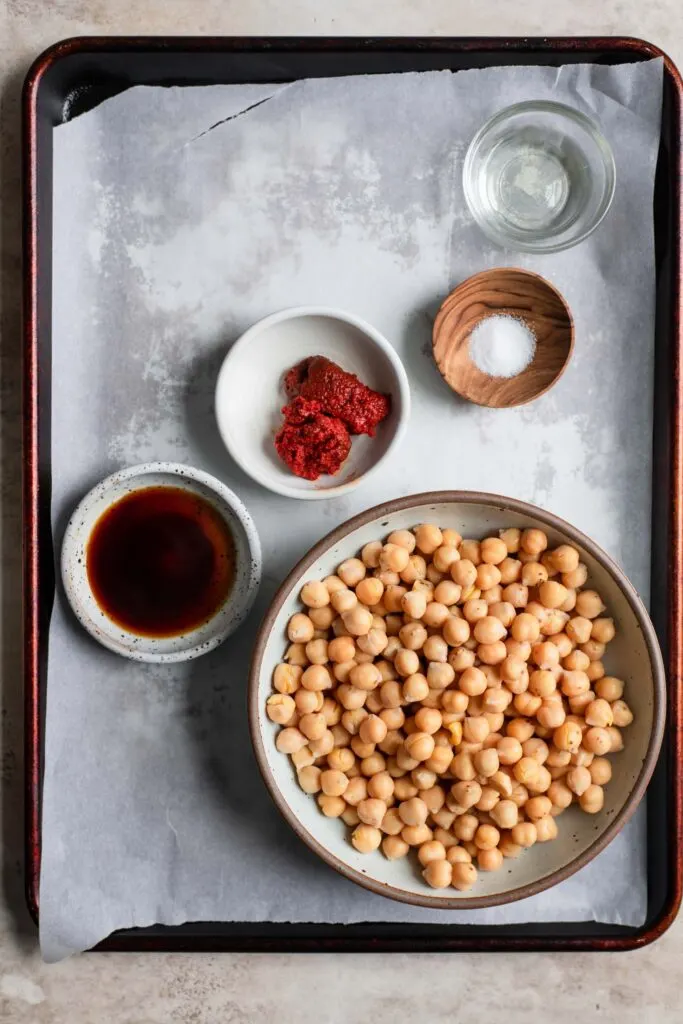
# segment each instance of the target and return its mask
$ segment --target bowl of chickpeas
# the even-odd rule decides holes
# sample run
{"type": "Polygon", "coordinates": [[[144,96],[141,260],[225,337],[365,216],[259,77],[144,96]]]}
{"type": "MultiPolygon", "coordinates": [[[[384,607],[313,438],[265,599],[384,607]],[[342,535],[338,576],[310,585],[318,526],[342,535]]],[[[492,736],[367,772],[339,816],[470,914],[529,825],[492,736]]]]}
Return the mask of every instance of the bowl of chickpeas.
{"type": "Polygon", "coordinates": [[[295,568],[278,591],[259,631],[250,673],[249,720],[258,765],[277,806],[300,837],[335,870],[376,893],[413,904],[448,909],[492,906],[531,896],[567,878],[594,858],[629,820],[645,792],[661,746],[665,716],[665,674],[656,635],[643,604],[623,572],[590,538],[549,512],[515,499],[475,492],[437,492],[401,498],[360,514],[321,540],[295,568]]]}

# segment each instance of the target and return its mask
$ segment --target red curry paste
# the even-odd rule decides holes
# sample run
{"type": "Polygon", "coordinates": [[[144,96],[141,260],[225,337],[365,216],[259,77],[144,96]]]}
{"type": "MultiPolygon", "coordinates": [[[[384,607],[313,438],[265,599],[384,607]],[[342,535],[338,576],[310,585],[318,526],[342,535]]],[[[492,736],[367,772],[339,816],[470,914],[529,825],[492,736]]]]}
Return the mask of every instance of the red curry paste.
{"type": "Polygon", "coordinates": [[[285,390],[291,402],[282,409],[286,421],[275,436],[275,447],[280,457],[297,476],[313,480],[324,474],[335,475],[350,452],[351,440],[349,434],[366,434],[373,436],[378,425],[390,412],[390,397],[374,391],[361,382],[356,376],[345,371],[336,364],[321,355],[302,360],[285,375],[285,390]]]}

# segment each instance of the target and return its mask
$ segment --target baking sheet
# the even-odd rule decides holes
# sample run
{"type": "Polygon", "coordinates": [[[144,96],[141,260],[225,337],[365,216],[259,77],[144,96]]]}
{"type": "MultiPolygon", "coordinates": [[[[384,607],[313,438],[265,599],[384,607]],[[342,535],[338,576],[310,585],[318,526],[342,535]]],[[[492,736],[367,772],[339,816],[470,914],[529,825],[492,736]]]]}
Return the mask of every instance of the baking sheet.
{"type": "Polygon", "coordinates": [[[489,922],[595,920],[639,926],[646,916],[645,821],[642,811],[612,845],[576,877],[528,901],[489,911],[432,912],[400,905],[360,890],[317,861],[279,818],[256,772],[246,729],[245,670],[257,623],[279,581],[314,539],[363,508],[398,494],[451,487],[496,490],[536,502],[564,516],[589,533],[618,560],[648,599],[654,287],[652,190],[659,135],[662,66],[655,61],[617,67],[514,68],[308,81],[289,85],[130,90],[54,131],[53,387],[52,410],[53,518],[57,547],[72,506],[93,483],[122,464],[169,458],[199,465],[227,481],[250,506],[263,541],[265,576],[256,610],[242,631],[214,654],[186,666],[139,666],[121,660],[95,645],[76,625],[58,592],[50,628],[40,904],[42,953],[51,960],[93,944],[116,928],[193,920],[489,922]],[[256,319],[281,307],[316,302],[348,309],[375,324],[396,346],[412,379],[413,415],[409,437],[378,479],[333,502],[298,503],[269,494],[240,474],[221,447],[211,411],[215,375],[229,343],[256,319]],[[614,206],[598,233],[579,247],[553,256],[530,258],[494,249],[471,223],[459,180],[466,144],[484,119],[507,103],[539,97],[559,99],[597,116],[616,153],[618,185],[614,206]],[[538,270],[561,288],[576,317],[576,352],[566,375],[548,395],[522,410],[484,410],[458,402],[440,381],[429,356],[430,322],[442,296],[459,280],[484,267],[511,263],[538,270]]]}

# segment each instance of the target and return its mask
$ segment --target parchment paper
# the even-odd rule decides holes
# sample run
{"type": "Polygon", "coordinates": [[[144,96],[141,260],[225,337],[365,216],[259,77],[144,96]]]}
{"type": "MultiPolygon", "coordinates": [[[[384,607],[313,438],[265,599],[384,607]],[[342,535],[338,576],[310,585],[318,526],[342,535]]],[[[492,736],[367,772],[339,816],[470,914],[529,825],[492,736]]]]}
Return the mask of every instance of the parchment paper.
{"type": "Polygon", "coordinates": [[[265,572],[258,603],[247,625],[218,651],[186,666],[141,666],[104,651],[74,622],[58,589],[50,628],[40,913],[42,952],[50,961],[92,945],[116,928],[193,920],[501,922],[598,920],[636,925],[644,920],[646,901],[644,818],[642,812],[600,857],[573,879],[528,901],[489,911],[449,913],[412,908],[366,893],[318,861],[280,819],[257,773],[248,738],[245,708],[246,665],[257,625],[280,579],[316,538],[354,514],[385,498],[432,488],[482,488],[537,502],[576,523],[615,556],[647,599],[649,564],[654,288],[652,193],[659,134],[662,66],[654,62],[614,67],[515,68],[303,81],[283,86],[132,89],[54,131],[54,241],[52,439],[53,522],[57,552],[71,508],[96,481],[123,465],[161,458],[193,463],[229,482],[252,510],[263,543],[265,572]],[[333,502],[297,502],[267,493],[239,472],[220,445],[211,408],[216,373],[229,344],[255,320],[279,308],[307,302],[342,307],[368,319],[394,343],[411,377],[413,412],[408,438],[376,480],[333,502]],[[509,103],[538,97],[561,100],[596,116],[616,152],[618,183],[613,209],[591,240],[562,254],[536,259],[492,248],[466,212],[461,185],[462,160],[469,140],[485,119],[509,103]],[[456,400],[439,378],[430,356],[430,324],[441,299],[459,280],[486,267],[513,263],[536,269],[558,285],[575,313],[577,349],[566,375],[547,396],[520,410],[485,410],[456,400]]]}

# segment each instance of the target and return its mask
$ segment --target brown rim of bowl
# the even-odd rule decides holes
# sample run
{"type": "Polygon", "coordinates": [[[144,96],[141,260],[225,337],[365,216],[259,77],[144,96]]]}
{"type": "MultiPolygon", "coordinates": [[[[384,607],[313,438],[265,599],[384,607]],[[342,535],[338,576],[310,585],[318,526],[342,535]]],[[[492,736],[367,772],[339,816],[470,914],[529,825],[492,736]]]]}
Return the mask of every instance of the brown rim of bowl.
{"type": "Polygon", "coordinates": [[[261,775],[279,811],[300,838],[320,857],[340,874],[377,894],[413,905],[446,910],[465,910],[503,905],[532,896],[567,879],[595,858],[611,841],[631,818],[644,794],[653,772],[662,742],[665,720],[666,691],[665,672],[657,637],[649,616],[634,587],[616,563],[591,539],[560,517],[520,500],[478,491],[433,491],[408,496],[382,503],[357,515],[326,535],[296,564],[276,593],[259,629],[249,672],[248,714],[252,742],[261,775]],[[565,866],[533,882],[496,896],[449,898],[415,894],[375,880],[345,864],[327,850],[303,827],[276,784],[269,769],[260,728],[262,713],[258,698],[258,686],[265,645],[288,592],[308,568],[331,547],[359,527],[384,516],[415,507],[449,502],[464,504],[488,504],[501,511],[509,511],[528,516],[568,537],[589,552],[612,576],[625,594],[645,638],[653,674],[653,725],[645,758],[634,786],[621,811],[589,848],[565,866]]]}

